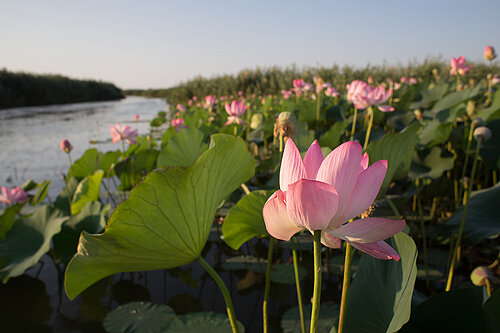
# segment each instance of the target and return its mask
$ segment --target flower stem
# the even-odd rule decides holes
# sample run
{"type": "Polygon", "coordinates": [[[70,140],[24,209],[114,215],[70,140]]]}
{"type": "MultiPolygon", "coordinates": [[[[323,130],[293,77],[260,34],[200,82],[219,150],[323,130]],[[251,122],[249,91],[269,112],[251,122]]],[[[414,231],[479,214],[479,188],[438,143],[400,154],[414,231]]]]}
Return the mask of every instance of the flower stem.
{"type": "Polygon", "coordinates": [[[70,153],[69,152],[67,153],[69,162],[69,166],[71,169],[72,163],[72,161],[70,153]]]}
{"type": "Polygon", "coordinates": [[[367,109],[370,119],[369,117],[369,122],[366,134],[363,150],[366,150],[369,140],[371,131],[373,124],[373,120],[374,116],[372,107],[371,106],[367,109]]]}
{"type": "Polygon", "coordinates": [[[235,122],[234,127],[234,136],[238,136],[237,135],[238,130],[237,132],[237,126],[235,122]]]}
{"type": "Polygon", "coordinates": [[[465,223],[467,211],[468,210],[469,200],[473,185],[477,164],[481,143],[482,142],[478,140],[475,152],[471,174],[470,181],[467,190],[464,195],[464,208],[462,213],[462,217],[458,235],[454,248],[451,262],[448,277],[445,291],[450,291],[454,273],[455,266],[458,262],[458,254],[460,250],[460,245],[465,223]]]}
{"type": "Polygon", "coordinates": [[[345,260],[344,269],[343,286],[342,290],[341,305],[339,318],[338,333],[343,333],[345,321],[345,317],[348,297],[348,293],[350,285],[350,276],[352,259],[354,252],[351,245],[346,242],[345,260]]]}
{"type": "Polygon", "coordinates": [[[296,251],[294,238],[291,239],[292,250],[293,264],[294,268],[295,280],[297,292],[298,303],[300,318],[301,325],[301,329],[302,333],[306,332],[304,316],[302,301],[301,289],[300,282],[298,267],[297,251],[296,251]]]}
{"type": "Polygon", "coordinates": [[[315,230],[314,233],[314,284],[312,306],[311,320],[310,333],[314,333],[319,331],[319,315],[321,292],[322,275],[321,272],[321,230],[315,230]]]}
{"type": "Polygon", "coordinates": [[[268,332],[268,319],[267,312],[270,290],[270,278],[272,263],[272,258],[274,245],[274,241],[275,241],[273,237],[270,237],[268,253],[267,262],[265,281],[265,288],[263,306],[263,332],[266,333],[268,332]]]}
{"type": "Polygon", "coordinates": [[[235,314],[234,308],[233,306],[231,297],[226,285],[216,271],[201,257],[199,257],[198,260],[200,263],[214,280],[220,289],[224,297],[226,304],[226,308],[232,329],[233,333],[239,333],[239,329],[235,314]]]}
{"type": "Polygon", "coordinates": [[[354,107],[353,123],[352,124],[350,140],[353,141],[354,137],[356,124],[357,116],[357,111],[358,111],[356,107],[354,107]]]}

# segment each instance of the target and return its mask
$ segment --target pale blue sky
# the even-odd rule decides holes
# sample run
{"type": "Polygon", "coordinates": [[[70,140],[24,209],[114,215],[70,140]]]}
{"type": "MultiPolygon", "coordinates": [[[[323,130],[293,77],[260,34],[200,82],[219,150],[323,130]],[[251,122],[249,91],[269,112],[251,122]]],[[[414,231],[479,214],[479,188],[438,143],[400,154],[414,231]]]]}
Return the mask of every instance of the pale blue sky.
{"type": "Polygon", "coordinates": [[[287,66],[294,63],[299,66],[331,65],[336,64],[363,67],[367,64],[406,64],[411,60],[419,60],[440,55],[445,59],[463,54],[467,59],[482,61],[482,53],[485,45],[494,45],[500,52],[500,0],[452,1],[435,0],[415,1],[393,0],[303,1],[224,1],[220,0],[178,1],[113,1],[109,0],[63,1],[46,1],[0,0],[0,68],[40,73],[55,73],[77,78],[99,79],[113,82],[122,88],[150,88],[169,87],[200,74],[208,77],[220,74],[233,74],[245,68],[276,65],[287,66]]]}

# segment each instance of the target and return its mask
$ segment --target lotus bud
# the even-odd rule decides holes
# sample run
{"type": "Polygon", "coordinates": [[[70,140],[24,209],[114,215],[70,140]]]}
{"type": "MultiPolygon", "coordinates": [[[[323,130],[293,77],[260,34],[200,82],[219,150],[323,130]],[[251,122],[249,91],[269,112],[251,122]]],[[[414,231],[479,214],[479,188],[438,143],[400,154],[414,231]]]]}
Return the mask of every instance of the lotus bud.
{"type": "Polygon", "coordinates": [[[486,280],[491,280],[493,276],[493,275],[487,266],[480,266],[475,268],[472,272],[470,276],[472,283],[477,286],[482,286],[487,284],[486,280]]]}
{"type": "Polygon", "coordinates": [[[374,82],[373,77],[371,76],[369,76],[367,80],[368,85],[369,84],[373,84],[374,82]]]}
{"type": "Polygon", "coordinates": [[[70,153],[72,151],[73,147],[70,142],[66,139],[65,139],[60,142],[60,149],[67,153],[70,153]]]}
{"type": "Polygon", "coordinates": [[[496,58],[496,54],[494,48],[491,46],[486,46],[484,50],[483,56],[487,61],[491,61],[496,58]]]}
{"type": "Polygon", "coordinates": [[[476,110],[476,106],[474,101],[470,100],[469,100],[466,107],[467,115],[470,117],[468,118],[473,118],[474,115],[476,110]]]}
{"type": "Polygon", "coordinates": [[[418,121],[422,121],[423,117],[423,112],[421,110],[417,109],[415,111],[414,109],[414,114],[415,116],[418,121]]]}
{"type": "Polygon", "coordinates": [[[277,136],[281,135],[285,138],[289,138],[294,137],[297,126],[297,120],[294,114],[290,112],[281,112],[277,117],[274,129],[274,136],[279,137],[277,136]]]}
{"type": "Polygon", "coordinates": [[[484,127],[479,127],[475,129],[473,134],[475,139],[480,142],[484,142],[488,141],[491,137],[491,130],[487,127],[486,127],[482,126],[484,127]]]}

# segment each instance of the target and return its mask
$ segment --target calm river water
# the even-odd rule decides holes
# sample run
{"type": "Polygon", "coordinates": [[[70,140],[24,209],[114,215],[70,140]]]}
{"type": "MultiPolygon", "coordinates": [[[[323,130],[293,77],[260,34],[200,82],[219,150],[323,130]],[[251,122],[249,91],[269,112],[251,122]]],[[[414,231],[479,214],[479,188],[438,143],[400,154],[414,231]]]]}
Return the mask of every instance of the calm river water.
{"type": "Polygon", "coordinates": [[[71,153],[73,161],[79,158],[85,150],[95,146],[99,151],[105,151],[121,149],[120,145],[111,143],[109,127],[117,123],[129,125],[134,129],[138,129],[139,135],[149,133],[149,121],[154,118],[158,111],[166,109],[166,102],[161,99],[154,99],[138,97],[128,97],[119,101],[82,103],[34,107],[19,108],[0,110],[0,140],[1,144],[0,155],[0,185],[10,187],[23,184],[27,179],[32,179],[38,182],[48,179],[52,180],[50,194],[51,200],[55,198],[65,184],[61,175],[67,172],[69,163],[66,154],[59,149],[59,144],[62,139],[68,139],[75,148],[71,153]],[[133,122],[134,113],[141,117],[139,122],[133,122]],[[90,144],[93,140],[106,143],[90,144]]]}

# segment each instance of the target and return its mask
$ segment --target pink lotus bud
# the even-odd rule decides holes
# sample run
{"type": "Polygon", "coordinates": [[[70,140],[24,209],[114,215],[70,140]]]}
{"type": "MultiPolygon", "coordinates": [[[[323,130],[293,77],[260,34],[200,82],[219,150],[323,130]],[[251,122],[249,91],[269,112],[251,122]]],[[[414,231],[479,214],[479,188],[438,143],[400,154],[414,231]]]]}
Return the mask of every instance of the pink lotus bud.
{"type": "Polygon", "coordinates": [[[175,127],[175,128],[177,132],[183,128],[187,128],[184,126],[184,122],[183,118],[176,118],[178,119],[173,119],[171,122],[171,126],[175,127]]]}
{"type": "Polygon", "coordinates": [[[484,50],[483,56],[487,61],[491,61],[496,58],[496,54],[494,48],[491,46],[486,46],[484,50]]]}
{"type": "Polygon", "coordinates": [[[192,106],[193,102],[194,101],[190,99],[189,101],[188,99],[188,106],[192,106]]]}
{"type": "Polygon", "coordinates": [[[402,76],[400,80],[400,81],[403,85],[403,83],[408,83],[408,81],[407,77],[403,76],[402,76]]]}
{"type": "Polygon", "coordinates": [[[465,75],[472,67],[472,65],[466,66],[465,67],[466,61],[465,57],[461,56],[455,59],[453,56],[450,62],[451,71],[450,69],[450,75],[465,75]]]}
{"type": "Polygon", "coordinates": [[[473,284],[477,286],[482,286],[486,284],[486,280],[491,280],[493,276],[492,272],[490,271],[488,267],[484,266],[480,266],[475,268],[472,272],[470,277],[473,284]]]}
{"type": "Polygon", "coordinates": [[[186,111],[186,108],[181,104],[177,104],[176,109],[181,112],[186,111]]]}
{"type": "Polygon", "coordinates": [[[498,75],[495,74],[491,80],[491,83],[493,86],[499,83],[500,83],[500,79],[498,75]]]}
{"type": "Polygon", "coordinates": [[[409,83],[410,85],[414,85],[414,84],[418,83],[417,79],[412,77],[412,78],[409,79],[409,83]]]}
{"type": "Polygon", "coordinates": [[[139,121],[140,116],[138,114],[134,114],[134,121],[137,122],[139,121]]]}
{"type": "Polygon", "coordinates": [[[367,80],[368,84],[373,84],[374,82],[374,80],[372,76],[369,76],[367,80]]]}
{"type": "Polygon", "coordinates": [[[193,96],[192,99],[193,101],[197,101],[198,97],[197,99],[197,96],[193,96]]]}
{"type": "Polygon", "coordinates": [[[73,147],[70,142],[66,139],[65,139],[60,142],[60,149],[67,153],[70,153],[68,152],[72,151],[73,147]]]}

